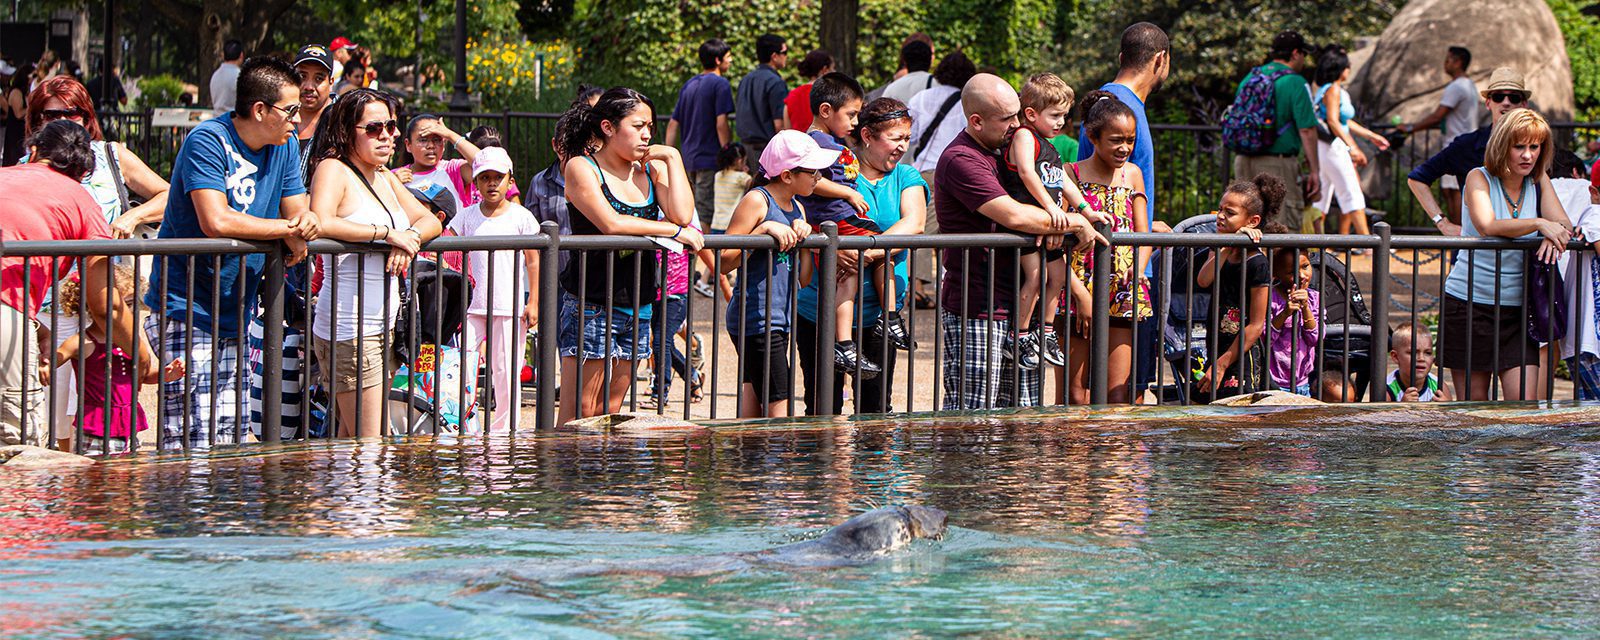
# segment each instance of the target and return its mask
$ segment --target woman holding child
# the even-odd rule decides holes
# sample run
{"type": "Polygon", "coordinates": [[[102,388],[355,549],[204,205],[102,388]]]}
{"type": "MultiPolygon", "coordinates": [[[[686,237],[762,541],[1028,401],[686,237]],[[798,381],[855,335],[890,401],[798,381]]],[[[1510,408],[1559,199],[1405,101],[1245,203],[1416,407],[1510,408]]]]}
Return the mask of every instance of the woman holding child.
{"type": "MultiPolygon", "coordinates": [[[[566,160],[563,172],[573,235],[622,235],[662,237],[683,243],[691,252],[703,247],[703,236],[689,226],[694,207],[692,191],[678,151],[650,143],[655,112],[653,103],[635,90],[618,87],[604,92],[593,106],[578,102],[567,112],[576,124],[557,133],[557,153],[566,160]]],[[[634,380],[636,363],[651,356],[651,315],[659,295],[657,251],[593,252],[578,253],[563,269],[558,343],[562,359],[560,423],[579,417],[618,412],[634,380]]]]}
{"type": "Polygon", "coordinates": [[[441,224],[386,167],[393,154],[400,129],[396,119],[400,103],[391,95],[369,89],[354,89],[329,106],[312,153],[318,161],[312,172],[311,207],[319,216],[322,237],[349,242],[389,245],[389,251],[341,254],[324,257],[312,324],[313,346],[322,376],[334,395],[338,437],[381,437],[384,391],[394,364],[388,348],[400,301],[399,282],[420,246],[441,234],[441,224]]]}
{"type": "MultiPolygon", "coordinates": [[[[1540,345],[1529,336],[1524,308],[1524,250],[1472,250],[1459,252],[1446,280],[1442,305],[1440,335],[1452,337],[1441,358],[1463,400],[1488,400],[1492,377],[1498,375],[1505,399],[1532,399],[1540,376],[1540,345]]],[[[1484,165],[1469,172],[1463,190],[1462,237],[1544,238],[1533,258],[1549,264],[1558,261],[1571,235],[1569,222],[1547,173],[1553,157],[1550,129],[1544,118],[1529,109],[1518,109],[1505,114],[1493,128],[1485,152],[1484,165]]]]}
{"type": "MultiPolygon", "coordinates": [[[[858,124],[850,143],[860,166],[855,186],[869,209],[867,214],[885,235],[921,235],[932,193],[921,174],[912,165],[899,163],[909,147],[912,120],[905,104],[892,98],[880,98],[867,105],[858,116],[858,124]]],[[[807,381],[803,394],[809,414],[824,413],[815,394],[814,376],[828,373],[832,366],[817,367],[818,278],[806,277],[807,285],[799,293],[797,303],[796,335],[800,364],[807,381]]],[[[876,378],[863,382],[856,397],[860,412],[872,413],[889,412],[897,348],[883,330],[863,331],[860,356],[882,370],[876,378]]],[[[888,259],[892,264],[894,296],[887,308],[896,309],[903,305],[909,277],[906,251],[873,250],[863,256],[869,263],[888,259]]],[[[880,327],[885,307],[878,294],[879,286],[864,287],[860,326],[880,327]]],[[[834,369],[832,413],[843,412],[844,375],[834,369]]]]}

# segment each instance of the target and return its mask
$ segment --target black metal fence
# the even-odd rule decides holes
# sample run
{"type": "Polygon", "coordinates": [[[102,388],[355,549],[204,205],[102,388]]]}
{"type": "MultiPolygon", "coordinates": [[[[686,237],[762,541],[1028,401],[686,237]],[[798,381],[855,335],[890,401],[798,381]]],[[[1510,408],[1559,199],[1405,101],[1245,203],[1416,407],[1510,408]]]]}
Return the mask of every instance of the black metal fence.
{"type": "MultiPolygon", "coordinates": [[[[50,411],[23,425],[23,439],[100,455],[149,448],[188,450],[257,442],[364,435],[457,437],[556,427],[558,403],[623,387],[623,396],[603,411],[649,409],[695,419],[765,414],[773,399],[791,415],[989,409],[1028,404],[1069,404],[1072,385],[1087,387],[1089,403],[1106,404],[1111,389],[1133,389],[1124,401],[1190,404],[1215,396],[1195,384],[1231,348],[1237,364],[1260,358],[1238,375],[1262,380],[1239,390],[1296,389],[1330,401],[1383,401],[1390,370],[1417,371],[1416,361],[1391,363],[1387,347],[1390,326],[1416,326],[1433,337],[1438,353],[1466,352],[1465,370],[1489,372],[1487,388],[1455,389],[1456,399],[1557,398],[1558,346],[1522,341],[1520,355],[1497,344],[1487,353],[1479,336],[1526,336],[1531,286],[1511,300],[1493,300],[1494,316],[1471,316],[1465,331],[1440,325],[1441,312],[1418,299],[1434,282],[1442,292],[1453,263],[1444,256],[1429,263],[1418,256],[1477,250],[1481,259],[1465,261],[1469,283],[1493,277],[1496,291],[1509,290],[1523,276],[1502,270],[1539,244],[1533,240],[1395,237],[1381,224],[1373,236],[1280,235],[1254,243],[1242,235],[1207,233],[1202,219],[1187,221],[1177,233],[1117,233],[1092,251],[1091,308],[1061,304],[1054,335],[1068,344],[1084,313],[1090,314],[1087,351],[1063,343],[1066,361],[1027,372],[1011,293],[1023,280],[1020,259],[1033,241],[1009,234],[840,237],[830,224],[786,254],[768,236],[711,236],[706,248],[739,252],[734,275],[771,272],[775,260],[805,261],[822,284],[882,257],[879,252],[938,248],[936,268],[977,265],[963,280],[936,279],[934,309],[902,308],[918,345],[902,354],[864,323],[868,286],[859,287],[854,327],[839,327],[829,312],[839,301],[832,286],[819,286],[813,321],[802,317],[796,296],[752,300],[742,291],[705,300],[687,292],[682,395],[634,381],[641,367],[667,376],[675,330],[650,329],[644,308],[660,320],[673,291],[658,264],[669,252],[647,237],[557,236],[552,224],[530,238],[438,238],[418,253],[403,276],[384,275],[380,256],[388,247],[321,241],[311,243],[313,269],[289,268],[276,244],[219,240],[15,242],[0,247],[4,259],[109,255],[137,281],[155,273],[155,299],[165,301],[181,281],[190,303],[218,313],[198,322],[192,308],[164,314],[169,322],[151,321],[152,311],[136,303],[131,310],[160,365],[183,359],[184,375],[150,390],[117,375],[116,366],[140,371],[139,352],[89,371],[82,350],[66,372],[80,390],[75,397],[62,384],[24,388],[24,397],[51,398],[50,411]],[[1240,310],[1232,335],[1261,314],[1258,283],[1214,260],[1207,279],[1202,264],[1223,249],[1261,255],[1269,265],[1287,251],[1316,265],[1308,287],[1320,293],[1321,307],[1311,350],[1289,341],[1289,380],[1274,380],[1269,369],[1275,333],[1303,329],[1297,318],[1269,319],[1252,344],[1224,341],[1229,308],[1240,310]],[[479,344],[465,344],[472,288],[520,297],[537,291],[537,324],[500,335],[479,329],[479,344]],[[633,318],[604,335],[598,377],[576,374],[594,360],[559,337],[575,309],[586,317],[633,318]],[[248,255],[265,257],[260,306],[222,308],[223,267],[248,255]],[[578,283],[645,283],[632,297],[567,309],[556,267],[566,253],[578,283]],[[1112,287],[1114,253],[1149,246],[1157,269],[1148,296],[1112,287]],[[885,369],[877,378],[834,369],[833,345],[850,328],[866,346],[861,357],[885,369]],[[378,376],[383,400],[342,405],[325,372],[331,363],[340,377],[378,376]],[[766,319],[783,309],[795,324],[777,329],[791,339],[740,344],[726,336],[750,334],[742,323],[752,305],[766,319]],[[364,329],[374,297],[381,298],[382,328],[324,348],[312,335],[335,338],[343,321],[364,329]],[[764,344],[785,375],[751,376],[749,344],[764,344]],[[611,356],[622,342],[653,345],[655,364],[611,356]],[[478,258],[514,264],[510,283],[469,267],[478,258]],[[142,401],[152,404],[154,434],[139,438],[135,416],[142,401]],[[94,407],[85,384],[93,382],[98,398],[118,398],[116,385],[132,385],[119,406],[94,407]],[[212,343],[220,318],[231,316],[239,329],[231,340],[212,343]],[[518,363],[524,353],[532,376],[487,366],[496,358],[518,363]],[[1146,314],[1159,330],[1154,338],[1127,329],[1146,314]],[[521,261],[529,250],[538,256],[537,282],[528,280],[521,261]],[[1223,300],[1224,272],[1239,279],[1236,301],[1223,300]],[[1112,379],[1114,355],[1129,361],[1126,381],[1112,379]],[[1314,360],[1309,377],[1300,378],[1302,357],[1314,360]],[[691,362],[709,351],[708,374],[691,362]],[[1337,397],[1327,397],[1326,379],[1338,379],[1337,397]],[[1117,326],[1132,343],[1112,344],[1117,326]],[[590,255],[604,258],[598,271],[586,266],[590,255]],[[517,416],[524,405],[532,405],[532,421],[517,416]],[[237,383],[212,390],[231,373],[237,383]],[[1010,395],[983,387],[1012,385],[1010,395]],[[1113,313],[1118,298],[1132,307],[1113,313]]],[[[80,304],[74,319],[53,302],[38,323],[58,343],[72,324],[87,328],[99,311],[80,304]]],[[[1571,263],[1593,271],[1593,251],[1576,241],[1568,247],[1571,263]]],[[[1569,397],[1593,400],[1580,370],[1569,397]]],[[[1452,380],[1442,358],[1429,367],[1446,387],[1452,380]]],[[[1544,301],[1567,297],[1552,280],[1544,301]]],[[[913,274],[922,255],[903,251],[913,274]]],[[[1054,300],[1038,304],[1038,328],[1054,300]]],[[[800,290],[800,270],[791,270],[789,288],[800,290]]],[[[1569,276],[1587,282],[1588,271],[1572,268],[1569,276]]],[[[1573,331],[1595,319],[1573,317],[1573,331]]],[[[62,281],[55,281],[49,297],[59,299],[62,281]]],[[[568,412],[585,417],[581,403],[568,412]]]]}
{"type": "MultiPolygon", "coordinates": [[[[1160,211],[1174,223],[1189,216],[1211,210],[1231,178],[1233,154],[1222,145],[1217,125],[1151,124],[1155,147],[1159,150],[1157,177],[1160,211]]],[[[1403,136],[1386,126],[1373,126],[1374,130],[1389,135],[1394,147],[1382,153],[1365,140],[1357,140],[1372,162],[1360,172],[1369,209],[1383,213],[1386,221],[1398,229],[1416,228],[1429,232],[1434,228],[1411,194],[1406,179],[1408,172],[1444,147],[1443,133],[1436,129],[1403,136]]],[[[523,180],[553,163],[555,158],[550,143],[559,114],[516,112],[488,113],[439,113],[450,127],[463,135],[476,126],[489,125],[499,129],[523,180]]],[[[152,126],[150,112],[113,112],[98,114],[107,136],[125,143],[160,175],[169,175],[172,161],[188,129],[152,126]]],[[[1600,123],[1552,123],[1558,148],[1576,150],[1600,134],[1600,123]]],[[[668,116],[658,116],[663,124],[668,116]]]]}

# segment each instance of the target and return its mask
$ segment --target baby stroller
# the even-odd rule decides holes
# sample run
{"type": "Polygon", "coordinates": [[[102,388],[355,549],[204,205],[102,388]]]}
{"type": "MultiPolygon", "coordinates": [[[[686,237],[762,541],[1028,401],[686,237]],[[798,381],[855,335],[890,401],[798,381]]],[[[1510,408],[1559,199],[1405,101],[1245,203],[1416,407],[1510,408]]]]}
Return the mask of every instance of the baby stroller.
{"type": "Polygon", "coordinates": [[[1350,276],[1346,264],[1332,251],[1319,251],[1308,256],[1312,267],[1312,285],[1318,292],[1321,302],[1324,331],[1321,347],[1322,355],[1313,373],[1313,381],[1319,380],[1324,371],[1341,371],[1358,399],[1370,385],[1372,317],[1356,280],[1350,276]]]}
{"type": "Polygon", "coordinates": [[[429,260],[419,259],[411,275],[411,283],[402,283],[402,291],[414,291],[413,305],[401,304],[402,312],[396,322],[394,347],[402,362],[395,372],[389,390],[391,434],[436,435],[477,432],[480,418],[476,413],[478,358],[476,352],[464,352],[457,341],[462,329],[464,302],[470,295],[470,283],[462,273],[429,260]]]}
{"type": "MultiPolygon", "coordinates": [[[[1191,252],[1187,249],[1162,249],[1157,259],[1161,267],[1160,288],[1168,293],[1167,302],[1159,311],[1162,316],[1159,326],[1162,334],[1163,354],[1173,373],[1174,385],[1162,388],[1162,400],[1188,404],[1190,385],[1202,375],[1208,361],[1208,339],[1212,296],[1209,290],[1187,286],[1194,278],[1193,269],[1199,266],[1190,264],[1191,252]]],[[[1173,233],[1215,233],[1216,215],[1202,214],[1185,219],[1173,228],[1173,233]]],[[[1199,257],[1198,249],[1192,255],[1199,257]]]]}

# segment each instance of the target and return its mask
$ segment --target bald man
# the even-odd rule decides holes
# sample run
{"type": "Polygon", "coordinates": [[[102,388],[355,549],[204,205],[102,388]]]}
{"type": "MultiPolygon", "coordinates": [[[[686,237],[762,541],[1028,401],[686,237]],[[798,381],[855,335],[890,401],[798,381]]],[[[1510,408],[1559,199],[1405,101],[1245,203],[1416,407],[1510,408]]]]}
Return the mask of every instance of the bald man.
{"type": "MultiPolygon", "coordinates": [[[[1041,370],[1019,370],[1012,358],[1012,317],[1018,284],[1014,249],[952,248],[944,250],[941,262],[945,270],[941,303],[944,410],[967,410],[1040,405],[1041,370]],[[991,265],[994,270],[992,293],[989,288],[991,265]]],[[[1079,246],[1105,241],[1083,216],[1071,212],[1066,227],[1052,227],[1050,216],[1043,209],[1013,200],[1000,183],[1000,152],[1010,133],[1019,126],[1020,101],[1017,92],[1000,77],[978,73],[962,89],[962,106],[966,116],[965,128],[941,154],[935,173],[933,196],[940,233],[955,234],[1009,231],[1039,235],[1074,235],[1079,246]]]]}

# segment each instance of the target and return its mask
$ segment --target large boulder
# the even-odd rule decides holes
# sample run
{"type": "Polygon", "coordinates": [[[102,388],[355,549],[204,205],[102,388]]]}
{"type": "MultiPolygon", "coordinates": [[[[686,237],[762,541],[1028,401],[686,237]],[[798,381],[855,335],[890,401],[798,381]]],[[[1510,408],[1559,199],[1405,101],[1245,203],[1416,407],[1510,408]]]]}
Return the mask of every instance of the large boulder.
{"type": "Polygon", "coordinates": [[[0,447],[0,466],[10,469],[31,469],[96,464],[92,458],[68,452],[52,450],[30,445],[9,445],[0,447]]]}
{"type": "Polygon", "coordinates": [[[1435,109],[1449,78],[1441,67],[1448,46],[1465,46],[1473,52],[1470,76],[1481,88],[1494,68],[1506,66],[1523,73],[1536,106],[1550,121],[1570,121],[1574,113],[1574,94],[1569,60],[1560,27],[1545,2],[1537,0],[1411,0],[1368,49],[1359,49],[1352,54],[1353,73],[1348,87],[1362,117],[1371,124],[1388,123],[1396,114],[1404,121],[1415,121],[1435,109]]]}

